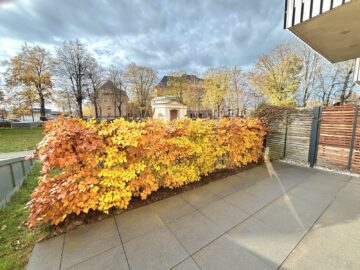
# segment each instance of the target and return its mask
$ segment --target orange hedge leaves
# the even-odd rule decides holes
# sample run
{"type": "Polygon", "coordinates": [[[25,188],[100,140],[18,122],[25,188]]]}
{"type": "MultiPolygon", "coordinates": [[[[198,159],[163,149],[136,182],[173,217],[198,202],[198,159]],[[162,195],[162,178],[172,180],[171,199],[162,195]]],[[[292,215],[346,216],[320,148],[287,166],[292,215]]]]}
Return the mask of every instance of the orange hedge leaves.
{"type": "Polygon", "coordinates": [[[46,135],[44,139],[37,148],[35,155],[43,163],[43,176],[29,203],[30,213],[28,221],[31,227],[41,222],[55,224],[62,222],[67,216],[74,213],[87,212],[91,209],[108,213],[109,209],[115,208],[125,209],[133,196],[139,196],[143,199],[161,187],[174,188],[199,180],[200,177],[220,168],[231,168],[258,161],[262,155],[265,130],[258,119],[223,119],[219,121],[207,120],[181,120],[169,122],[150,120],[143,122],[128,122],[122,119],[117,119],[112,122],[88,122],[78,119],[66,120],[60,117],[55,121],[46,123],[45,129],[46,135]]]}

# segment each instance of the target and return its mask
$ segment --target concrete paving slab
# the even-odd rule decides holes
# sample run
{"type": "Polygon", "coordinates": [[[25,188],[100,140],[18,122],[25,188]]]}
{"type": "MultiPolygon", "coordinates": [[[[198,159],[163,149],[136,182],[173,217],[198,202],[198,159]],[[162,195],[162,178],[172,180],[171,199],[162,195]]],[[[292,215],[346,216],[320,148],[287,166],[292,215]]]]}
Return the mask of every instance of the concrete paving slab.
{"type": "Polygon", "coordinates": [[[69,270],[111,270],[116,269],[121,270],[130,270],[125,256],[124,251],[122,246],[118,246],[111,249],[92,258],[66,269],[69,270]]]}
{"type": "Polygon", "coordinates": [[[209,191],[205,188],[204,187],[200,187],[200,188],[193,189],[193,190],[182,193],[180,196],[196,208],[198,209],[220,199],[221,198],[217,196],[209,191]]]}
{"type": "Polygon", "coordinates": [[[247,192],[260,199],[268,203],[279,197],[287,191],[282,188],[282,187],[273,181],[271,180],[266,180],[245,189],[246,191],[247,192]]]}
{"type": "Polygon", "coordinates": [[[204,186],[205,189],[218,196],[221,198],[233,193],[237,191],[237,189],[231,182],[232,177],[230,177],[217,181],[213,182],[204,186]]]}
{"type": "Polygon", "coordinates": [[[233,240],[261,258],[265,258],[264,262],[274,269],[278,268],[288,255],[297,245],[301,238],[298,234],[286,233],[282,233],[274,229],[262,222],[254,218],[250,218],[230,231],[228,233],[233,240]]]}
{"type": "Polygon", "coordinates": [[[343,202],[350,205],[360,205],[360,195],[359,197],[360,191],[360,186],[357,184],[352,183],[348,183],[336,196],[336,200],[340,202],[343,202]]]}
{"type": "Polygon", "coordinates": [[[255,181],[261,181],[269,177],[271,177],[270,171],[268,169],[265,165],[262,165],[249,170],[246,170],[236,175],[239,177],[250,178],[254,180],[255,181]]]}
{"type": "Polygon", "coordinates": [[[353,205],[342,202],[335,200],[321,217],[317,223],[317,227],[325,227],[330,229],[337,233],[341,234],[343,236],[360,242],[360,209],[359,205],[353,205]]]}
{"type": "Polygon", "coordinates": [[[254,213],[262,208],[267,205],[267,202],[262,200],[251,194],[243,190],[242,190],[225,197],[224,196],[224,200],[230,203],[238,208],[243,211],[249,214],[253,214],[254,213]]]}
{"type": "Polygon", "coordinates": [[[156,229],[164,226],[164,223],[151,206],[145,206],[134,210],[123,213],[121,215],[115,216],[116,222],[123,242],[126,242],[134,238],[156,229]]]}
{"type": "Polygon", "coordinates": [[[325,228],[321,228],[319,229],[312,229],[306,236],[290,256],[286,260],[280,269],[312,269],[323,270],[334,269],[360,269],[360,242],[350,240],[325,228]]]}
{"type": "Polygon", "coordinates": [[[291,209],[280,207],[272,204],[262,209],[253,216],[266,224],[279,231],[285,233],[297,233],[301,235],[305,234],[307,230],[307,227],[303,220],[300,219],[295,212],[291,209]]]}
{"type": "Polygon", "coordinates": [[[178,265],[171,269],[176,270],[201,270],[191,257],[182,262],[178,265]]]}
{"type": "Polygon", "coordinates": [[[289,196],[294,196],[314,204],[325,207],[331,203],[334,199],[334,195],[325,194],[318,191],[313,190],[304,188],[299,185],[290,190],[288,193],[289,196]]]}
{"type": "Polygon", "coordinates": [[[360,185],[360,177],[357,177],[353,176],[352,178],[351,176],[350,183],[355,184],[356,184],[360,185]]]}
{"type": "Polygon", "coordinates": [[[27,269],[30,270],[57,270],[60,268],[62,251],[64,242],[64,235],[62,235],[39,243],[33,248],[32,255],[28,264],[27,269]]]}
{"type": "Polygon", "coordinates": [[[322,170],[314,170],[314,178],[318,178],[331,180],[335,180],[349,182],[351,176],[347,174],[344,174],[332,171],[322,170]]]}
{"type": "Polygon", "coordinates": [[[191,254],[192,254],[212,241],[218,237],[225,232],[223,229],[214,223],[208,218],[199,212],[195,212],[176,220],[173,222],[169,223],[169,227],[176,237],[182,244],[187,250],[191,254]]]}
{"type": "Polygon", "coordinates": [[[335,196],[336,193],[343,188],[346,184],[346,182],[342,181],[332,180],[328,179],[328,180],[321,178],[317,178],[313,179],[310,179],[299,185],[301,187],[305,189],[316,191],[323,194],[328,195],[335,196]]]}
{"type": "Polygon", "coordinates": [[[261,270],[272,269],[261,259],[239,243],[227,235],[223,235],[223,236],[219,238],[193,255],[193,258],[202,269],[211,270],[241,270],[246,269],[257,270],[257,269],[261,270]]]}
{"type": "Polygon", "coordinates": [[[180,196],[174,196],[160,201],[153,204],[152,205],[155,211],[163,221],[163,222],[168,223],[174,220],[192,212],[196,210],[192,205],[187,202],[180,196]]]}
{"type": "Polygon", "coordinates": [[[311,227],[319,217],[324,211],[328,205],[313,204],[306,200],[304,200],[295,196],[287,194],[285,194],[273,202],[273,205],[277,206],[283,209],[283,213],[287,211],[285,210],[289,210],[294,216],[298,217],[307,228],[311,227]]]}
{"type": "Polygon", "coordinates": [[[224,200],[220,200],[215,202],[214,202],[205,207],[201,208],[200,211],[216,224],[220,226],[224,231],[226,231],[238,224],[250,216],[246,213],[237,208],[224,200]]]}
{"type": "Polygon", "coordinates": [[[246,188],[251,186],[264,180],[265,178],[260,177],[258,178],[249,177],[245,174],[244,173],[240,173],[232,176],[227,179],[231,185],[235,188],[235,191],[246,189],[246,188]]]}
{"type": "Polygon", "coordinates": [[[114,218],[108,218],[108,219],[92,224],[87,225],[78,229],[67,233],[65,237],[65,241],[64,246],[62,260],[61,269],[65,269],[71,266],[79,263],[91,258],[112,248],[116,246],[121,245],[121,241],[118,232],[114,218]]]}
{"type": "Polygon", "coordinates": [[[190,256],[169,230],[165,226],[138,237],[124,244],[126,254],[131,270],[153,270],[165,270],[170,269],[190,256]]]}

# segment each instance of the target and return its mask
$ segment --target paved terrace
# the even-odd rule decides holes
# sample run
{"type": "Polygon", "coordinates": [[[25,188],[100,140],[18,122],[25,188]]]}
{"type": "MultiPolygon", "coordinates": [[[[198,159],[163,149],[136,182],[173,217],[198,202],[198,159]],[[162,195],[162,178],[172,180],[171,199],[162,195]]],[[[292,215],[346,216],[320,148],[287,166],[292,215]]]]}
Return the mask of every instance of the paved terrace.
{"type": "Polygon", "coordinates": [[[91,225],[84,226],[61,236],[40,243],[35,246],[28,268],[37,270],[46,269],[175,269],[223,269],[360,269],[360,179],[353,177],[280,163],[273,163],[250,170],[164,200],[151,205],[139,208],[91,225]]]}

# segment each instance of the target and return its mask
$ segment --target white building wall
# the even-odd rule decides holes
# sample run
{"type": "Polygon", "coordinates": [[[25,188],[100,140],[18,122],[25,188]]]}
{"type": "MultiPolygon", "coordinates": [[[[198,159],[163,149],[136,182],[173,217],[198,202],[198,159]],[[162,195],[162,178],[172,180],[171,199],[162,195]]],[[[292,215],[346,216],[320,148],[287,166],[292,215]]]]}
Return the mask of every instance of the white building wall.
{"type": "Polygon", "coordinates": [[[153,118],[155,119],[170,120],[171,116],[170,115],[170,111],[173,110],[177,110],[178,112],[177,116],[179,117],[177,119],[187,118],[187,108],[182,107],[178,107],[162,105],[157,105],[159,106],[153,106],[153,118]]]}

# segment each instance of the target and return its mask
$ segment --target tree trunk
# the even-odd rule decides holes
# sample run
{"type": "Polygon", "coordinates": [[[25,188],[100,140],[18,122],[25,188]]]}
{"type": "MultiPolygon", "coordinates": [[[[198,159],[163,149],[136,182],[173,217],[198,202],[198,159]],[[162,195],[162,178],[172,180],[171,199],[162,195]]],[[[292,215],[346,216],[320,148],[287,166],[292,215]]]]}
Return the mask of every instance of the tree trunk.
{"type": "Polygon", "coordinates": [[[44,117],[46,116],[45,105],[45,100],[43,96],[40,96],[40,115],[44,117]]]}
{"type": "Polygon", "coordinates": [[[32,107],[31,105],[31,111],[32,121],[35,122],[34,119],[33,105],[32,107]]]}
{"type": "Polygon", "coordinates": [[[83,118],[83,114],[82,103],[82,98],[77,98],[78,109],[79,117],[82,118],[83,118]]]}
{"type": "Polygon", "coordinates": [[[99,117],[98,108],[97,101],[95,100],[94,104],[95,114],[95,118],[98,118],[99,117]]]}

